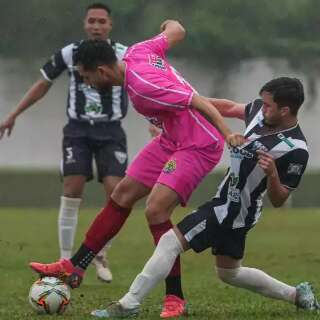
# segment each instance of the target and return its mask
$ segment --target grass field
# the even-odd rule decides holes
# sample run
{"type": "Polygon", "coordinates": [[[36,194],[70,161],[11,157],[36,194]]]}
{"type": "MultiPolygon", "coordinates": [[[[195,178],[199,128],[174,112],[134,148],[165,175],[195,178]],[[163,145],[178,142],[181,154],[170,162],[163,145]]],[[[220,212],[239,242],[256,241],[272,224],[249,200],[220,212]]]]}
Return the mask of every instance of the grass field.
{"type": "MultiPolygon", "coordinates": [[[[35,315],[27,303],[28,289],[36,277],[27,266],[28,262],[34,260],[48,262],[55,260],[58,256],[56,226],[56,210],[29,210],[0,209],[0,319],[39,319],[51,317],[35,315]]],[[[256,228],[249,234],[244,264],[250,266],[264,269],[268,273],[284,281],[294,285],[305,280],[311,281],[320,292],[320,260],[319,245],[320,209],[314,210],[266,210],[262,219],[256,228]]],[[[320,314],[309,313],[300,311],[296,312],[295,307],[284,302],[271,300],[246,291],[230,287],[219,281],[213,271],[213,259],[209,251],[199,255],[189,252],[183,256],[183,281],[186,299],[189,303],[189,319],[318,319],[320,314]]],[[[112,284],[104,284],[96,280],[94,269],[89,268],[83,284],[80,289],[72,291],[72,303],[68,311],[58,319],[93,319],[88,314],[93,308],[101,307],[106,303],[121,297],[152,252],[151,240],[142,211],[136,210],[132,215],[127,224],[116,239],[110,252],[110,257],[114,278],[112,284]]],[[[161,284],[144,302],[139,319],[159,319],[163,287],[161,284]]],[[[82,210],[79,225],[77,243],[80,243],[83,234],[97,210],[82,210]]],[[[179,220],[186,211],[181,209],[176,215],[175,220],[179,220]]]]}

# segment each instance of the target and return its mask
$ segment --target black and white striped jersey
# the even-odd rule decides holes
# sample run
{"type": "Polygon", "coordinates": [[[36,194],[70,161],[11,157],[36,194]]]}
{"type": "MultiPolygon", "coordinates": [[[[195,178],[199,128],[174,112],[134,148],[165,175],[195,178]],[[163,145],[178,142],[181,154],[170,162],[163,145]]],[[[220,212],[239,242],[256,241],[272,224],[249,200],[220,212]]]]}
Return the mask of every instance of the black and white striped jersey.
{"type": "Polygon", "coordinates": [[[263,150],[268,152],[274,157],[281,183],[289,189],[295,189],[299,183],[308,161],[308,150],[306,140],[298,124],[289,129],[268,134],[268,129],[264,124],[263,120],[262,107],[263,103],[260,98],[247,105],[245,111],[245,122],[246,126],[245,135],[249,140],[243,147],[230,149],[230,166],[215,196],[212,200],[212,204],[217,218],[220,224],[228,228],[234,228],[251,227],[257,222],[261,214],[263,198],[267,188],[267,178],[264,172],[260,167],[257,162],[256,150],[263,150]]]}
{"type": "MultiPolygon", "coordinates": [[[[79,120],[98,120],[107,122],[110,121],[118,121],[126,115],[128,106],[128,102],[127,95],[122,86],[114,86],[108,90],[98,91],[85,84],[78,72],[74,63],[74,56],[81,41],[66,46],[54,54],[48,62],[40,70],[45,79],[49,81],[54,81],[64,71],[68,68],[69,80],[69,90],[67,104],[67,114],[70,119],[79,120]]],[[[116,55],[119,60],[121,61],[127,49],[127,47],[121,44],[110,40],[110,42],[115,51],[116,55]]]]}

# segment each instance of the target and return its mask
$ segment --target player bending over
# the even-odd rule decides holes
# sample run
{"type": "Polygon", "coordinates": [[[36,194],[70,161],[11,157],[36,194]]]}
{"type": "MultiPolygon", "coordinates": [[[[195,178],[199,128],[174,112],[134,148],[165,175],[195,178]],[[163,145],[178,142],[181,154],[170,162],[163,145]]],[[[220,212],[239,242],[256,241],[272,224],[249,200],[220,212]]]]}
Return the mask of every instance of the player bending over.
{"type": "MultiPolygon", "coordinates": [[[[78,69],[85,82],[98,89],[124,85],[136,110],[154,124],[162,128],[162,133],[151,141],[136,157],[130,165],[125,176],[112,193],[110,201],[97,217],[87,232],[85,240],[74,256],[69,260],[63,260],[49,265],[36,263],[30,263],[33,269],[43,275],[62,276],[73,287],[79,286],[85,270],[90,262],[104,245],[117,234],[129,215],[134,204],[140,199],[148,195],[145,212],[154,241],[157,244],[161,236],[173,227],[170,218],[174,209],[179,203],[185,205],[193,191],[204,177],[213,169],[220,160],[223,150],[224,138],[230,146],[242,145],[246,139],[241,135],[232,133],[215,107],[205,98],[198,95],[190,85],[167,61],[165,52],[184,38],[185,30],[177,21],[167,20],[161,26],[161,33],[153,38],[134,45],[128,49],[123,61],[118,61],[111,46],[105,41],[84,41],[79,47],[76,58],[78,69]]],[[[185,312],[185,302],[181,286],[180,261],[178,255],[166,280],[166,295],[161,317],[177,317],[185,312]]]]}
{"type": "Polygon", "coordinates": [[[138,276],[134,280],[128,292],[120,300],[109,305],[106,309],[92,311],[93,316],[109,318],[131,316],[138,313],[142,300],[154,286],[168,275],[177,257],[183,252],[191,248],[198,253],[210,247],[216,258],[216,271],[219,278],[228,284],[249,290],[271,298],[284,300],[300,308],[312,310],[320,308],[309,283],[304,282],[295,287],[276,280],[260,270],[242,266],[241,262],[244,255],[246,233],[257,223],[261,213],[263,196],[266,192],[273,206],[280,207],[299,183],[308,161],[308,153],[306,140],[297,121],[297,113],[304,100],[303,86],[299,80],[291,78],[278,78],[266,83],[259,92],[262,98],[245,105],[226,100],[209,99],[224,116],[242,118],[246,125],[245,136],[248,140],[242,147],[230,148],[231,166],[223,179],[214,198],[205,203],[162,236],[154,253],[138,276]]]}

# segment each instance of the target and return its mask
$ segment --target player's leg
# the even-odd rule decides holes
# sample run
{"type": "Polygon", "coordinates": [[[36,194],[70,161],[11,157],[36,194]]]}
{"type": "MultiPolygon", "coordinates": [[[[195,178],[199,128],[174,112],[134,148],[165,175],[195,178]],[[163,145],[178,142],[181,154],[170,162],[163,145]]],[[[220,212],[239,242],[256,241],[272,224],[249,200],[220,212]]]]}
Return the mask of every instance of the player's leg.
{"type": "Polygon", "coordinates": [[[63,157],[61,169],[62,169],[63,181],[63,196],[61,196],[58,220],[58,229],[60,253],[60,257],[67,259],[71,257],[77,225],[80,206],[85,183],[92,178],[92,155],[85,139],[81,138],[77,138],[63,137],[63,157]]]}
{"type": "Polygon", "coordinates": [[[296,287],[284,283],[270,276],[261,270],[255,268],[243,267],[241,264],[241,257],[243,256],[245,237],[241,232],[237,232],[237,230],[225,230],[220,233],[219,243],[215,249],[215,253],[221,253],[216,255],[216,270],[219,278],[223,281],[233,286],[249,290],[270,298],[283,300],[305,309],[318,309],[318,304],[311,287],[308,283],[302,283],[296,287]]]}
{"type": "Polygon", "coordinates": [[[112,304],[103,310],[95,310],[92,314],[98,317],[104,317],[108,318],[119,317],[126,317],[138,313],[140,305],[143,299],[148,293],[154,287],[169,274],[178,256],[183,252],[191,248],[196,252],[200,252],[212,246],[211,231],[211,227],[212,206],[208,202],[187,216],[175,227],[164,234],[161,238],[152,256],[144,267],[142,272],[137,276],[130,287],[129,291],[117,302],[112,304]]]}
{"type": "Polygon", "coordinates": [[[152,256],[148,261],[139,275],[135,279],[131,285],[128,292],[117,302],[113,303],[103,310],[96,310],[92,312],[92,315],[99,317],[113,318],[114,317],[129,317],[138,313],[139,311],[139,307],[146,295],[160,282],[166,278],[173,266],[177,257],[184,251],[188,250],[188,244],[178,229],[174,228],[165,233],[161,238],[152,256]]]}
{"type": "MultiPolygon", "coordinates": [[[[116,186],[125,175],[128,161],[127,148],[124,132],[122,130],[123,134],[119,134],[119,136],[124,138],[112,141],[108,140],[101,140],[95,141],[95,158],[98,175],[98,179],[103,185],[107,202],[116,186]]],[[[96,256],[92,262],[96,269],[98,279],[107,282],[112,282],[112,275],[109,262],[107,256],[108,251],[111,247],[111,239],[96,256]]]]}
{"type": "Polygon", "coordinates": [[[87,233],[84,241],[74,256],[70,260],[65,260],[51,264],[43,264],[34,262],[30,264],[31,268],[43,275],[57,276],[66,274],[69,279],[71,274],[76,273],[76,281],[70,284],[74,287],[79,286],[84,272],[95,256],[109,240],[113,238],[119,231],[129,215],[132,207],[135,202],[148,194],[155,182],[163,165],[164,161],[159,155],[155,156],[149,149],[147,145],[138,155],[129,167],[127,176],[117,185],[110,198],[106,206],[97,216],[90,227],[87,233]],[[72,268],[76,268],[75,272],[72,272],[72,268]]]}
{"type": "MultiPolygon", "coordinates": [[[[195,149],[182,150],[174,153],[167,162],[162,171],[157,181],[158,183],[153,189],[148,199],[146,212],[151,232],[156,244],[163,233],[170,229],[172,225],[170,221],[170,217],[174,209],[179,202],[184,206],[191,195],[206,174],[210,172],[218,162],[221,156],[222,150],[219,144],[218,146],[209,146],[203,150],[195,149]]],[[[181,275],[180,258],[178,257],[171,271],[166,279],[166,296],[161,314],[162,317],[174,315],[173,304],[177,304],[177,312],[182,309],[178,306],[185,305],[181,282],[181,275]]]]}

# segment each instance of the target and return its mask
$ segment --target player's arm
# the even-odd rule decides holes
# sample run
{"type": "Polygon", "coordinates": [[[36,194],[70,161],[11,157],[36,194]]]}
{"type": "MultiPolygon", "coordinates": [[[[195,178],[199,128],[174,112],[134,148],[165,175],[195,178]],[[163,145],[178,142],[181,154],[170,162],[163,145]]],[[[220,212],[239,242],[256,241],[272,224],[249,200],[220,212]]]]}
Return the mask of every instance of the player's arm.
{"type": "Polygon", "coordinates": [[[257,150],[258,158],[258,162],[259,166],[263,169],[267,177],[267,193],[271,203],[275,207],[281,207],[285,202],[288,198],[290,194],[290,190],[281,183],[277,168],[274,161],[273,157],[268,153],[261,150],[257,150]]]}
{"type": "Polygon", "coordinates": [[[44,78],[43,78],[34,83],[34,84],[27,92],[19,103],[14,111],[13,110],[1,124],[0,122],[0,140],[7,131],[7,136],[10,136],[15,123],[17,117],[23,112],[34,104],[39,100],[47,93],[50,88],[52,83],[44,78]]]}
{"type": "Polygon", "coordinates": [[[199,111],[211,124],[217,128],[224,137],[227,143],[232,146],[237,146],[242,145],[245,141],[245,137],[238,133],[233,133],[229,127],[228,127],[223,118],[217,109],[209,102],[207,98],[201,96],[196,94],[194,94],[191,101],[191,106],[199,111]]]}
{"type": "Polygon", "coordinates": [[[237,118],[241,120],[244,120],[245,116],[245,104],[238,103],[230,100],[224,99],[208,98],[209,102],[216,108],[223,117],[232,118],[237,118]]]}
{"type": "Polygon", "coordinates": [[[186,32],[184,28],[178,21],[174,20],[167,20],[162,23],[160,27],[160,31],[164,34],[165,34],[168,40],[168,44],[169,48],[171,48],[184,39],[186,32]]]}

